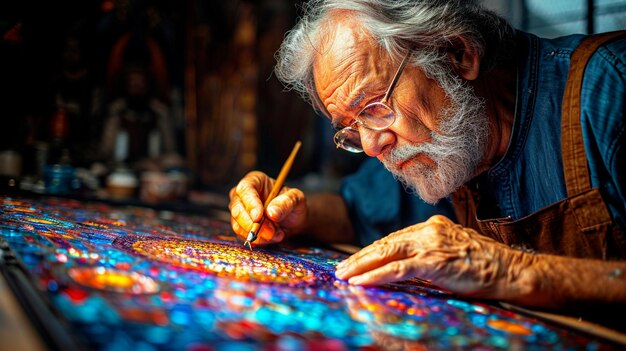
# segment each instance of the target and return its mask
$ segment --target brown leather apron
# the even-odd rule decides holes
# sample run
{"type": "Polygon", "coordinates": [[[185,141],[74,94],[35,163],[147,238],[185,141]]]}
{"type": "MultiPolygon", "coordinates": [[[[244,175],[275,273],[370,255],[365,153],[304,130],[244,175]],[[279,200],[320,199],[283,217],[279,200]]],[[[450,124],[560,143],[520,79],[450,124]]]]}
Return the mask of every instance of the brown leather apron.
{"type": "Polygon", "coordinates": [[[591,36],[585,39],[572,54],[570,68],[563,98],[562,117],[562,153],[565,178],[568,198],[560,201],[518,220],[513,220],[509,218],[479,219],[476,214],[480,212],[480,194],[466,186],[454,193],[452,197],[457,217],[460,224],[477,230],[483,234],[512,247],[531,251],[575,257],[588,258],[610,259],[626,257],[626,239],[617,226],[613,224],[607,207],[598,189],[592,188],[588,169],[580,119],[580,94],[584,69],[590,57],[600,45],[626,33],[622,31],[591,36]]]}

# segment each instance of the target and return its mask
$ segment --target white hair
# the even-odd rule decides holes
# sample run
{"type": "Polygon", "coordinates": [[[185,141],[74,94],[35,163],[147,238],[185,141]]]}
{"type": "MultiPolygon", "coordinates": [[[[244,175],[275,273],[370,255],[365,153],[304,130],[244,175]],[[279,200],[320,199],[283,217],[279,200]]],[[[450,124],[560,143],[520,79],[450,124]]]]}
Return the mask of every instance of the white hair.
{"type": "Polygon", "coordinates": [[[330,13],[336,11],[350,11],[364,28],[394,60],[398,60],[410,49],[415,49],[411,58],[411,63],[420,66],[428,77],[441,81],[440,76],[449,74],[448,65],[444,49],[448,49],[455,45],[461,37],[476,49],[481,58],[481,69],[486,70],[492,67],[505,55],[510,55],[514,30],[505,20],[481,6],[474,0],[310,0],[303,7],[304,13],[293,29],[289,31],[276,55],[277,64],[275,70],[277,78],[288,88],[298,92],[317,109],[324,111],[324,107],[319,102],[313,79],[313,61],[330,23],[326,22],[330,13]]]}

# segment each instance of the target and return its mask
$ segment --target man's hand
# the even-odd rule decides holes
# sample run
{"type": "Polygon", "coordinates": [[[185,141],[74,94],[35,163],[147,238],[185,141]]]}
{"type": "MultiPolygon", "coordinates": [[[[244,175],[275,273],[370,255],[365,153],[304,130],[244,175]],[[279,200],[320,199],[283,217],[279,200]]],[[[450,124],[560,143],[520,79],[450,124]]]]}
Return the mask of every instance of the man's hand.
{"type": "MultiPolygon", "coordinates": [[[[307,216],[307,207],[304,194],[301,190],[284,186],[280,192],[268,205],[262,227],[260,228],[257,240],[253,243],[262,245],[281,242],[288,236],[299,232],[303,229],[307,216]]],[[[254,171],[247,174],[229,193],[230,198],[229,209],[231,213],[231,225],[236,234],[245,241],[253,222],[258,222],[262,219],[263,205],[265,199],[271,190],[275,180],[258,171],[254,171]]]]}
{"type": "Polygon", "coordinates": [[[486,237],[471,229],[460,226],[443,216],[435,215],[425,222],[402,229],[364,248],[337,266],[336,276],[341,279],[348,279],[350,284],[361,285],[380,284],[417,277],[428,280],[440,287],[459,294],[481,298],[515,300],[531,292],[533,283],[524,269],[533,265],[534,255],[512,249],[505,245],[486,237]]]}

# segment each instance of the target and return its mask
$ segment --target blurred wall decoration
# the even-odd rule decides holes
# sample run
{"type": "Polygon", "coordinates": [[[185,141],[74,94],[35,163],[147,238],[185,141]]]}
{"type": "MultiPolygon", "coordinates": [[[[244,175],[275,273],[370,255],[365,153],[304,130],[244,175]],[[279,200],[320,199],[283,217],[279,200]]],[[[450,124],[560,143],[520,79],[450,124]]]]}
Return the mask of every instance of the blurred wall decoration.
{"type": "Polygon", "coordinates": [[[187,142],[188,158],[192,168],[197,169],[200,181],[206,184],[230,182],[239,178],[248,171],[257,168],[273,174],[278,172],[280,165],[297,139],[303,139],[305,147],[294,168],[294,174],[310,171],[314,166],[309,162],[316,137],[314,133],[315,115],[311,108],[294,93],[285,93],[280,84],[272,75],[274,53],[278,48],[285,33],[293,23],[296,10],[294,2],[285,0],[209,2],[197,0],[189,3],[186,36],[185,93],[187,124],[187,142]]]}
{"type": "Polygon", "coordinates": [[[3,124],[0,150],[23,157],[22,175],[34,183],[43,182],[46,167],[61,164],[96,172],[95,176],[101,179],[121,168],[139,174],[145,171],[180,169],[187,173],[194,187],[225,189],[253,168],[275,174],[296,140],[303,139],[304,147],[292,173],[296,176],[319,170],[321,159],[314,151],[319,142],[320,121],[311,108],[294,93],[286,92],[272,74],[274,55],[285,33],[294,23],[298,2],[284,0],[249,1],[245,0],[172,2],[159,0],[63,0],[55,3],[29,1],[0,5],[1,55],[4,63],[1,67],[0,96],[3,100],[3,124]]]}

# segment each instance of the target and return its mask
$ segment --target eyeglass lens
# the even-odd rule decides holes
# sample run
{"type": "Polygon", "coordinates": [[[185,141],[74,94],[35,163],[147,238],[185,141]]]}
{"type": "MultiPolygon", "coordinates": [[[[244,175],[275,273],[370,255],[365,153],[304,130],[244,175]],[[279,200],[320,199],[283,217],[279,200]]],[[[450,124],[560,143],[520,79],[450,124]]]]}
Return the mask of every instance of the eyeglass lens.
{"type": "Polygon", "coordinates": [[[363,125],[370,129],[376,130],[380,130],[388,128],[394,121],[395,117],[395,112],[386,105],[382,103],[378,102],[366,106],[360,113],[358,117],[359,122],[363,125]]]}
{"type": "MultiPolygon", "coordinates": [[[[337,146],[348,151],[353,152],[362,152],[363,150],[360,137],[358,130],[352,127],[346,127],[337,132],[334,136],[334,141],[337,146]]],[[[357,129],[359,127],[355,125],[357,129]]]]}
{"type": "Polygon", "coordinates": [[[337,132],[334,137],[334,140],[337,146],[352,152],[362,152],[363,150],[360,135],[358,129],[359,126],[363,126],[368,129],[375,130],[383,130],[389,127],[395,120],[395,113],[391,108],[382,103],[378,102],[369,105],[364,108],[359,115],[356,123],[337,132]]]}

